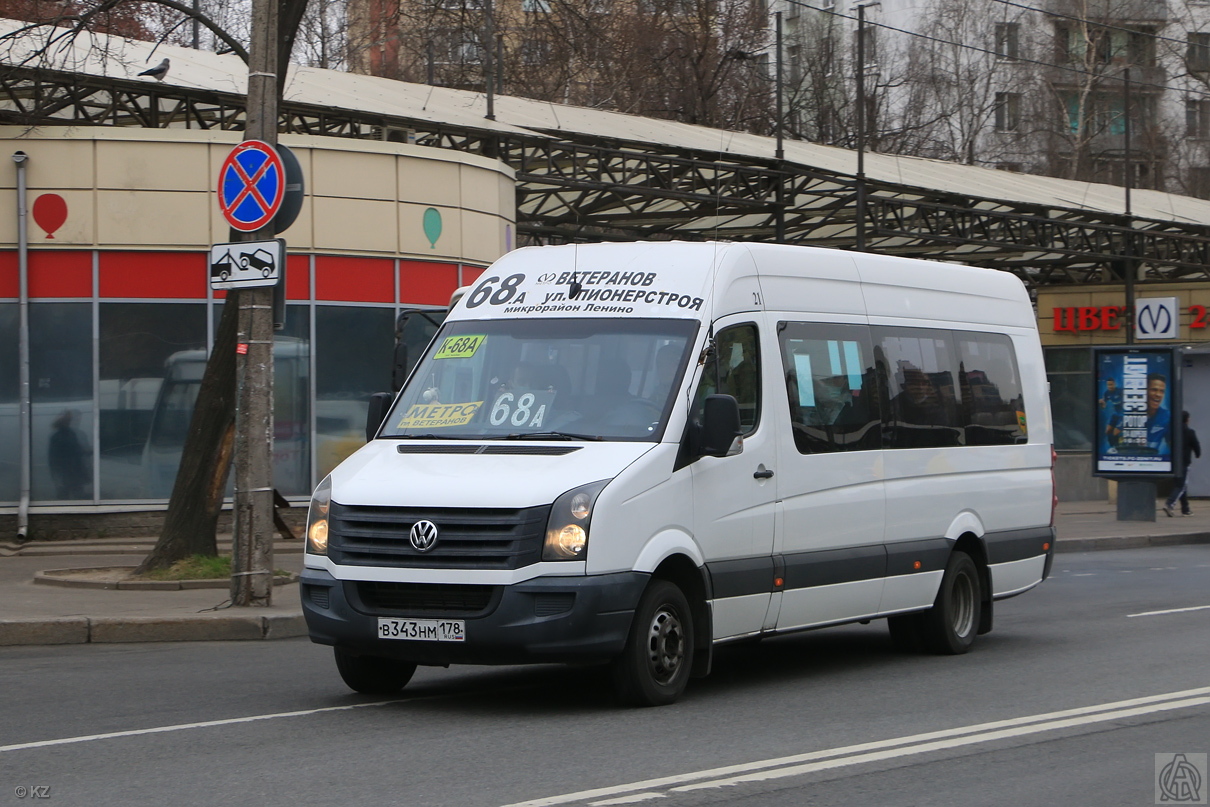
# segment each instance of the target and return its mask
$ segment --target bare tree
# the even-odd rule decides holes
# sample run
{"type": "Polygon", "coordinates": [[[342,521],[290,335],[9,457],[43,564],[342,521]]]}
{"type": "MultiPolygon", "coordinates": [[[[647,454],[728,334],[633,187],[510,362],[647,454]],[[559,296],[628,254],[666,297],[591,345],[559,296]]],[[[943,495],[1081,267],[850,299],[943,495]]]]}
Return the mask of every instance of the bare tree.
{"type": "Polygon", "coordinates": [[[987,0],[932,0],[921,17],[929,21],[921,32],[925,36],[911,39],[908,49],[904,120],[913,136],[905,139],[904,150],[913,154],[969,164],[1004,164],[1020,153],[1019,140],[1028,124],[1022,114],[1037,72],[1022,60],[1023,48],[1021,18],[1025,13],[987,0]]]}
{"type": "Polygon", "coordinates": [[[767,66],[767,16],[757,0],[647,0],[615,5],[596,0],[504,0],[493,5],[493,40],[487,41],[487,0],[356,0],[350,10],[351,61],[355,70],[406,80],[483,91],[488,50],[503,57],[497,65],[501,86],[510,94],[704,124],[769,130],[770,122],[771,75],[767,66]]]}

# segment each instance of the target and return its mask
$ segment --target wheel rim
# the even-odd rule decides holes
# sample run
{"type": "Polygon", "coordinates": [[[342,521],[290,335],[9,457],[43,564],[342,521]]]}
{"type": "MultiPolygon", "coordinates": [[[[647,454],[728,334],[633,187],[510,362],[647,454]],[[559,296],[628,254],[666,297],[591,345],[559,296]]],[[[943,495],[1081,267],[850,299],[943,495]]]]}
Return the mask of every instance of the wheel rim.
{"type": "Polygon", "coordinates": [[[684,629],[679,615],[675,609],[665,605],[656,610],[648,630],[647,653],[648,664],[653,678],[659,685],[667,685],[673,681],[684,664],[685,652],[685,642],[684,629]]]}
{"type": "Polygon", "coordinates": [[[967,637],[973,629],[975,606],[975,591],[973,581],[969,574],[959,574],[954,581],[951,598],[952,618],[952,625],[955,635],[959,637],[967,637]]]}

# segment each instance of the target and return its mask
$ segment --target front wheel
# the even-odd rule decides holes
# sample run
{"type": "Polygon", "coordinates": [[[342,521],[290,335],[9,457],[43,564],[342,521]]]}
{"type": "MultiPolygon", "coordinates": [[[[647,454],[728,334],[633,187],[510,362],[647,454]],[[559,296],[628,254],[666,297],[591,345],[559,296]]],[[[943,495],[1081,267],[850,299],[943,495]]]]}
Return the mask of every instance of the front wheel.
{"type": "Polygon", "coordinates": [[[686,687],[690,673],[694,649],[694,636],[692,614],[686,597],[677,586],[665,580],[652,581],[640,599],[625,648],[613,665],[614,686],[623,703],[640,706],[654,706],[670,704],[678,699],[686,687]]]}
{"type": "Polygon", "coordinates": [[[416,664],[378,657],[356,655],[340,648],[335,648],[334,653],[337,668],[343,680],[351,689],[362,694],[381,695],[392,695],[400,691],[410,680],[416,669],[416,664]]]}
{"type": "Polygon", "coordinates": [[[944,655],[954,655],[966,653],[974,641],[979,626],[982,600],[980,579],[977,567],[967,554],[954,550],[949,560],[933,608],[921,615],[921,638],[929,651],[944,655]]]}

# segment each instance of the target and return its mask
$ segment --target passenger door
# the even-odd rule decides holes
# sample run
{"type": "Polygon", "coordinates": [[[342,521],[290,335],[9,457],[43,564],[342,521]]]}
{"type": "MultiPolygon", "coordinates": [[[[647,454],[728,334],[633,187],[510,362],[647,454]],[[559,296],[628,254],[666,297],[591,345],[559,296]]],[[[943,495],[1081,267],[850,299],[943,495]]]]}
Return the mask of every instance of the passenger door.
{"type": "Polygon", "coordinates": [[[769,413],[789,434],[778,442],[778,473],[783,521],[776,550],[785,567],[777,629],[789,629],[845,621],[878,613],[886,570],[886,552],[883,544],[885,512],[880,406],[875,362],[868,327],[859,324],[778,322],[779,365],[786,383],[768,395],[769,413]]]}
{"type": "Polygon", "coordinates": [[[705,396],[716,393],[733,395],[740,405],[741,425],[744,432],[742,453],[725,457],[700,457],[692,463],[694,533],[706,559],[714,592],[713,617],[714,639],[753,634],[765,627],[774,575],[772,554],[778,479],[773,474],[776,456],[772,425],[763,410],[767,375],[760,349],[760,327],[750,316],[725,318],[716,327],[715,348],[702,371],[690,416],[699,424],[705,396]]]}

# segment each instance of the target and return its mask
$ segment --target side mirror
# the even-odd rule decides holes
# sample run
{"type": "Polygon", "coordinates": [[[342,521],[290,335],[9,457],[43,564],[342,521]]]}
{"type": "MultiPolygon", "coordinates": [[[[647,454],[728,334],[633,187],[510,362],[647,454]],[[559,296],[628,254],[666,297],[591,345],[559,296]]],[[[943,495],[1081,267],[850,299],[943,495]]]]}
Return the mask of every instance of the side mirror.
{"type": "Polygon", "coordinates": [[[409,362],[409,354],[408,345],[400,339],[395,346],[393,361],[391,387],[393,392],[398,392],[403,386],[411,369],[409,362]]]}
{"type": "Polygon", "coordinates": [[[393,395],[389,393],[376,393],[370,396],[366,422],[366,438],[367,442],[373,439],[385,419],[393,399],[393,395]]]}
{"type": "Polygon", "coordinates": [[[740,453],[742,449],[740,414],[738,403],[732,395],[715,394],[706,396],[701,431],[701,453],[706,456],[723,457],[740,453]]]}

